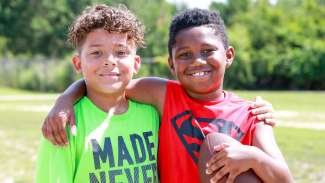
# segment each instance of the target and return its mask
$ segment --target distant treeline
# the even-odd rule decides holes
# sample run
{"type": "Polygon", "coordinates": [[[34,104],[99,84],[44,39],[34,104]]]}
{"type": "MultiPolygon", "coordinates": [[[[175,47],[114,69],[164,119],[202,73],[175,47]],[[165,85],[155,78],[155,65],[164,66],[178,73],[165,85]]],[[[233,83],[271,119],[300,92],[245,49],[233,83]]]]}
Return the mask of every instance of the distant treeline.
{"type": "MultiPolygon", "coordinates": [[[[212,2],[210,9],[220,11],[225,21],[230,42],[236,51],[235,61],[226,74],[225,87],[239,89],[284,89],[325,90],[325,0],[278,0],[275,5],[266,0],[229,0],[225,3],[212,2]]],[[[31,1],[22,0],[10,1],[0,1],[0,85],[34,90],[51,91],[61,91],[70,83],[77,78],[69,62],[73,50],[66,44],[66,34],[69,26],[75,16],[88,5],[94,4],[92,0],[81,0],[77,1],[67,0],[53,1],[49,0],[31,1]]],[[[146,76],[153,75],[171,78],[167,63],[167,49],[168,27],[172,16],[186,7],[181,5],[177,7],[162,0],[112,0],[114,1],[96,0],[100,2],[112,5],[123,4],[130,8],[144,23],[146,27],[146,38],[147,48],[139,50],[139,54],[145,59],[139,76],[146,76]]]]}

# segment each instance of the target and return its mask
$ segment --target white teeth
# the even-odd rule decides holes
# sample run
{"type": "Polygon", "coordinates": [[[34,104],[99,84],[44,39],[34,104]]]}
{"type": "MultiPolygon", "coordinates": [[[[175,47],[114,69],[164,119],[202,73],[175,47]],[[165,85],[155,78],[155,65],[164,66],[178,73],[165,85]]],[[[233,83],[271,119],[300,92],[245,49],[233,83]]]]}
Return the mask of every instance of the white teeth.
{"type": "Polygon", "coordinates": [[[197,73],[193,73],[192,76],[197,76],[195,77],[199,76],[203,76],[208,74],[208,72],[195,72],[197,73]]]}

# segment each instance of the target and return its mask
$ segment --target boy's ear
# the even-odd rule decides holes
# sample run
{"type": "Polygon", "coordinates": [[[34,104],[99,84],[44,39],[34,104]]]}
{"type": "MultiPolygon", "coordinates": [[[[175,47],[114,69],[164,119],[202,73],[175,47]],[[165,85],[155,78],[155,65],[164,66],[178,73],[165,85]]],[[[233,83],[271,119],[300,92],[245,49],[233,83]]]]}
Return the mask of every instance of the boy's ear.
{"type": "Polygon", "coordinates": [[[81,61],[79,55],[75,55],[71,58],[73,59],[71,60],[76,72],[79,73],[81,73],[82,68],[81,63],[81,61]]]}
{"type": "Polygon", "coordinates": [[[171,57],[169,55],[168,60],[169,67],[173,75],[175,76],[175,70],[173,62],[171,57]]]}
{"type": "Polygon", "coordinates": [[[133,71],[134,69],[133,73],[136,74],[138,73],[141,65],[141,57],[137,55],[136,55],[134,59],[135,59],[134,66],[133,67],[133,71]]]}
{"type": "Polygon", "coordinates": [[[234,59],[235,53],[235,51],[233,47],[231,46],[229,46],[226,51],[226,56],[225,54],[226,58],[226,68],[229,68],[231,65],[234,59]]]}

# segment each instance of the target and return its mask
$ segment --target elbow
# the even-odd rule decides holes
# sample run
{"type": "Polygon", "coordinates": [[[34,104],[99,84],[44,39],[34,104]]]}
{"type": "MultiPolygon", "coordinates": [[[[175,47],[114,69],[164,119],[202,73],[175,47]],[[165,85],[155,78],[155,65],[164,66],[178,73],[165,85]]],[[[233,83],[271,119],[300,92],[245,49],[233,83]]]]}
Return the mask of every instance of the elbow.
{"type": "Polygon", "coordinates": [[[282,174],[283,175],[279,175],[275,180],[277,180],[273,182],[289,183],[295,183],[294,179],[289,169],[287,168],[283,168],[282,172],[281,170],[282,174]]]}
{"type": "Polygon", "coordinates": [[[268,171],[270,176],[260,177],[264,183],[279,183],[277,182],[286,183],[295,183],[294,179],[288,167],[286,166],[282,166],[278,167],[277,171],[274,171],[272,174],[271,172],[273,171],[268,171]]]}

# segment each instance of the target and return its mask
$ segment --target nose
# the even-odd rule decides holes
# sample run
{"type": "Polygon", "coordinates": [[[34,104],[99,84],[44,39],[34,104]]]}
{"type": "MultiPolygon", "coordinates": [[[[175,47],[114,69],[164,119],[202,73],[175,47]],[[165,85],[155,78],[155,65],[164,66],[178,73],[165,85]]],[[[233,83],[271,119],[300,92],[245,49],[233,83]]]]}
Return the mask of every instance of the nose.
{"type": "Polygon", "coordinates": [[[195,65],[199,65],[206,64],[207,63],[206,59],[199,54],[200,55],[197,55],[195,56],[193,61],[192,64],[195,65]]]}
{"type": "Polygon", "coordinates": [[[115,57],[111,54],[109,55],[108,56],[104,61],[104,65],[107,66],[111,66],[109,65],[116,66],[117,65],[117,61],[115,57]]]}

